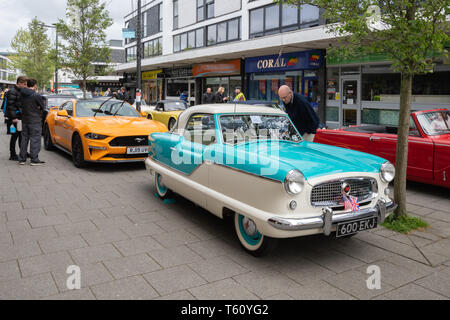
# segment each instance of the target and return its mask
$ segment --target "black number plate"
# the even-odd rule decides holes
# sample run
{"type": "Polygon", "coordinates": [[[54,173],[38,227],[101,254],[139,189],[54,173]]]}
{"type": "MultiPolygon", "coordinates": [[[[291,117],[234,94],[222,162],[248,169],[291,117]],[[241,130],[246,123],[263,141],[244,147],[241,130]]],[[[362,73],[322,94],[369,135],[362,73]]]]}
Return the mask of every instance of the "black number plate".
{"type": "Polygon", "coordinates": [[[372,218],[357,220],[349,222],[341,223],[337,225],[336,237],[341,237],[349,235],[358,233],[358,232],[372,229],[377,228],[378,221],[378,217],[374,217],[372,218]]]}

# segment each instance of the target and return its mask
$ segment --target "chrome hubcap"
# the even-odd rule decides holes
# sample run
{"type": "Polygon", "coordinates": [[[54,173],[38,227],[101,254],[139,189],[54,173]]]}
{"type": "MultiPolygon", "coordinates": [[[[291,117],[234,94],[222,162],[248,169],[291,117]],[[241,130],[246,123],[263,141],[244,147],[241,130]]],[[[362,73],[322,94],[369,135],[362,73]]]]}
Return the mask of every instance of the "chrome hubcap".
{"type": "Polygon", "coordinates": [[[245,217],[244,217],[242,221],[245,233],[249,236],[253,237],[256,236],[257,232],[258,232],[257,229],[256,224],[251,220],[245,217]]]}

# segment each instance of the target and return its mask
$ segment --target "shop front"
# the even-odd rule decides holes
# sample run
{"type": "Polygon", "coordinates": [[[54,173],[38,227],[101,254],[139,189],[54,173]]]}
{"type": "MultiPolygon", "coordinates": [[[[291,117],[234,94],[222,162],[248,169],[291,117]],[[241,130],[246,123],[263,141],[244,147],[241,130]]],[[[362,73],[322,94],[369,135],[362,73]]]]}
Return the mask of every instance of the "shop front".
{"type": "Polygon", "coordinates": [[[214,63],[193,65],[193,75],[197,78],[197,83],[200,88],[196,101],[197,104],[201,104],[202,95],[206,92],[207,88],[211,88],[212,92],[213,93],[217,92],[220,87],[224,87],[225,91],[224,95],[230,97],[230,99],[234,98],[236,87],[242,87],[243,82],[242,63],[240,59],[239,59],[214,63]]]}
{"type": "Polygon", "coordinates": [[[280,55],[276,55],[248,58],[245,63],[245,71],[247,75],[248,83],[247,99],[279,102],[278,89],[283,85],[288,85],[293,91],[301,94],[308,98],[315,108],[319,107],[320,97],[319,86],[321,75],[320,70],[323,66],[323,52],[318,50],[289,53],[280,55]]]}
{"type": "Polygon", "coordinates": [[[165,86],[165,99],[179,100],[182,94],[185,93],[190,104],[192,105],[195,103],[196,91],[196,86],[195,79],[192,72],[192,66],[187,67],[175,68],[163,69],[163,73],[159,74],[157,78],[164,78],[165,86]]]}
{"type": "MultiPolygon", "coordinates": [[[[380,53],[379,54],[363,55],[354,58],[342,59],[333,58],[327,60],[327,82],[326,122],[329,128],[363,124],[371,124],[391,126],[397,126],[399,117],[401,74],[393,71],[391,63],[386,54],[380,53]]],[[[438,108],[450,108],[450,63],[444,58],[437,58],[437,62],[432,73],[421,75],[416,75],[413,80],[411,107],[412,111],[424,110],[438,108]]]]}
{"type": "Polygon", "coordinates": [[[162,100],[163,94],[163,90],[162,79],[158,79],[158,75],[164,71],[162,70],[156,70],[152,71],[148,71],[142,72],[143,96],[143,101],[150,105],[154,104],[158,101],[162,100]]]}

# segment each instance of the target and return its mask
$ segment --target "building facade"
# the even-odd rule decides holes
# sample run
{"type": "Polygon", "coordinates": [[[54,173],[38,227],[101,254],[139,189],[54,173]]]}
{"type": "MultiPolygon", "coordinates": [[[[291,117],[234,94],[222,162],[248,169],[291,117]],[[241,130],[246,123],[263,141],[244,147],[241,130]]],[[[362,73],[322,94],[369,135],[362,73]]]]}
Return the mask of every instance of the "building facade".
{"type": "MultiPolygon", "coordinates": [[[[225,87],[227,95],[233,98],[235,88],[240,86],[248,99],[278,101],[278,88],[284,84],[308,98],[316,109],[322,121],[330,127],[368,123],[393,124],[398,120],[400,81],[400,76],[391,71],[391,64],[383,54],[346,61],[328,59],[326,49],[337,44],[338,40],[334,35],[328,32],[319,9],[308,5],[294,6],[283,4],[274,4],[272,0],[155,0],[146,2],[142,9],[142,46],[143,98],[149,104],[165,98],[178,99],[181,93],[187,93],[191,104],[200,104],[202,95],[208,87],[216,91],[220,86],[225,87]]],[[[437,107],[450,107],[449,68],[448,59],[443,58],[438,63],[433,73],[414,77],[413,110],[426,109],[437,107]]],[[[136,39],[127,39],[125,43],[126,62],[116,68],[116,72],[124,75],[125,85],[133,91],[136,87],[136,39]]],[[[125,17],[126,27],[132,29],[136,27],[137,12],[132,12],[125,17]]]]}
{"type": "Polygon", "coordinates": [[[6,88],[15,84],[18,76],[18,71],[13,69],[10,65],[10,61],[8,57],[10,53],[0,53],[0,91],[1,91],[6,88]]]}

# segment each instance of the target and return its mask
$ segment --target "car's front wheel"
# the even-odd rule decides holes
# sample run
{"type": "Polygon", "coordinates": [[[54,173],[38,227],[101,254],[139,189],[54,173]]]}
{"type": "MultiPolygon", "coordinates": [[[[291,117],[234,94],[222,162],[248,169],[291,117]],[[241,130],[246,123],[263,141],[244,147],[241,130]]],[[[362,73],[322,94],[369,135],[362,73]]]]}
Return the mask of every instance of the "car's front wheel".
{"type": "Polygon", "coordinates": [[[72,157],[74,165],[78,168],[82,168],[86,166],[86,162],[84,158],[84,153],[82,141],[79,135],[75,134],[73,137],[72,142],[72,157]]]}
{"type": "Polygon", "coordinates": [[[240,214],[235,213],[234,218],[234,224],[236,233],[242,247],[249,253],[254,256],[258,257],[267,254],[275,248],[277,243],[277,239],[271,238],[263,235],[259,232],[255,223],[250,219],[240,214]]]}
{"type": "Polygon", "coordinates": [[[147,117],[148,120],[152,120],[152,118],[151,114],[148,114],[147,117]]]}
{"type": "Polygon", "coordinates": [[[163,179],[161,175],[159,173],[155,173],[155,185],[158,196],[163,200],[169,198],[172,194],[171,190],[166,187],[163,183],[163,179]]]}

